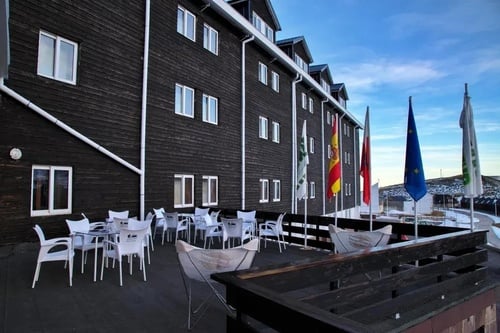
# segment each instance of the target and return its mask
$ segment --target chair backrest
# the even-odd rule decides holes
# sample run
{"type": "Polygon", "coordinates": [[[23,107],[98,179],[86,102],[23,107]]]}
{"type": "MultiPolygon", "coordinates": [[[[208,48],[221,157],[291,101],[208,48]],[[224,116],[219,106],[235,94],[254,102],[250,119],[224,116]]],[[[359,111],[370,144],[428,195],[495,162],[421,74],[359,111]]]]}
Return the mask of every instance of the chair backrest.
{"type": "Polygon", "coordinates": [[[121,218],[115,217],[114,219],[113,217],[113,222],[115,230],[119,231],[119,230],[128,228],[128,226],[129,218],[121,218]]]}
{"type": "Polygon", "coordinates": [[[172,229],[177,229],[179,220],[177,212],[166,212],[163,214],[167,228],[172,229]]]}
{"type": "Polygon", "coordinates": [[[89,232],[90,228],[90,222],[88,218],[84,218],[80,220],[71,220],[67,219],[65,220],[71,234],[73,234],[77,232],[82,232],[84,233],[89,232]]]}
{"type": "Polygon", "coordinates": [[[197,216],[203,216],[209,213],[209,208],[202,208],[196,207],[195,210],[194,214],[195,218],[197,216]]]}
{"type": "Polygon", "coordinates": [[[120,218],[128,218],[129,216],[129,212],[128,210],[122,211],[118,211],[108,210],[108,215],[109,219],[120,218]]]}
{"type": "Polygon", "coordinates": [[[202,218],[204,219],[204,223],[208,226],[216,225],[217,223],[217,218],[212,218],[211,214],[205,214],[202,218]]]}
{"type": "Polygon", "coordinates": [[[280,214],[276,222],[276,227],[278,232],[281,234],[283,233],[283,229],[282,224],[284,217],[286,214],[287,213],[284,213],[280,214]]]}
{"type": "Polygon", "coordinates": [[[220,210],[218,211],[212,211],[210,214],[210,216],[214,224],[218,222],[218,217],[221,211],[220,210]]]}
{"type": "Polygon", "coordinates": [[[146,222],[147,220],[151,220],[152,222],[153,218],[153,214],[150,212],[149,211],[145,218],[146,222]]]}
{"type": "Polygon", "coordinates": [[[162,208],[157,209],[153,208],[154,215],[155,215],[157,219],[159,219],[163,218],[164,212],[165,214],[165,210],[166,209],[162,208]]]}
{"type": "Polygon", "coordinates": [[[378,246],[386,245],[388,242],[392,232],[392,225],[388,225],[382,228],[372,231],[351,231],[342,229],[330,224],[328,225],[331,239],[335,246],[336,251],[339,253],[346,253],[378,246]]]}
{"type": "Polygon", "coordinates": [[[46,239],[43,231],[39,225],[37,223],[33,228],[37,234],[39,238],[40,244],[43,245],[46,241],[46,239]]]}
{"type": "Polygon", "coordinates": [[[151,220],[147,220],[141,221],[138,220],[133,218],[129,218],[128,220],[128,224],[127,229],[132,230],[140,230],[145,228],[149,228],[150,224],[151,224],[151,220]]]}
{"type": "Polygon", "coordinates": [[[148,230],[149,226],[146,226],[141,229],[135,230],[131,230],[127,228],[121,229],[119,238],[118,245],[120,249],[120,253],[123,255],[130,254],[134,253],[143,254],[143,249],[144,245],[143,243],[146,234],[148,230]]]}
{"type": "Polygon", "coordinates": [[[237,218],[240,218],[244,220],[245,221],[255,221],[256,211],[254,211],[256,210],[247,212],[237,210],[237,218]]]}
{"type": "Polygon", "coordinates": [[[242,246],[228,249],[205,249],[196,247],[178,239],[176,243],[176,247],[180,264],[183,271],[186,276],[191,279],[201,281],[208,281],[211,274],[216,273],[240,270],[251,268],[258,246],[258,239],[254,239],[242,246]]]}
{"type": "Polygon", "coordinates": [[[222,218],[222,222],[224,226],[225,231],[228,238],[242,238],[243,240],[243,219],[239,218],[233,219],[222,218]]]}

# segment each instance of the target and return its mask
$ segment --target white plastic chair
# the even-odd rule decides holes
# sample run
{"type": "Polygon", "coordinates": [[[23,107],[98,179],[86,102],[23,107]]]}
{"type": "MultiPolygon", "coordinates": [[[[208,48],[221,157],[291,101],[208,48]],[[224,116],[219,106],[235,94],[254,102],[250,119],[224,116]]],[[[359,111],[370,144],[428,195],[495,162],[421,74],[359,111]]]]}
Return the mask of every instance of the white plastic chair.
{"type": "Polygon", "coordinates": [[[336,252],[341,253],[346,253],[378,246],[386,245],[388,242],[392,233],[392,224],[379,229],[371,231],[354,231],[342,229],[330,224],[328,226],[331,239],[335,247],[336,252]]]}
{"type": "Polygon", "coordinates": [[[113,221],[114,218],[128,218],[129,216],[129,212],[128,210],[122,211],[118,211],[108,210],[108,219],[111,221],[113,221]]]}
{"type": "Polygon", "coordinates": [[[150,264],[151,263],[150,258],[150,247],[151,231],[151,227],[152,217],[149,219],[147,219],[143,221],[140,221],[134,218],[130,218],[128,221],[128,229],[133,230],[139,230],[145,227],[147,227],[147,231],[145,236],[144,239],[143,244],[147,251],[148,259],[148,264],[150,264]]]}
{"type": "Polygon", "coordinates": [[[257,227],[256,212],[255,210],[246,212],[238,210],[237,213],[237,218],[241,219],[246,223],[251,225],[251,230],[252,236],[255,236],[257,227]]]}
{"type": "Polygon", "coordinates": [[[70,232],[70,237],[73,237],[73,246],[74,250],[80,250],[82,259],[81,262],[81,273],[84,274],[84,265],[87,260],[87,252],[91,250],[95,250],[97,246],[97,248],[102,248],[102,240],[101,242],[93,236],[86,234],[91,230],[98,228],[104,228],[107,224],[102,222],[98,222],[90,223],[87,217],[80,220],[71,220],[67,219],[65,220],[70,232]],[[98,244],[94,243],[98,241],[98,244]]]}
{"type": "Polygon", "coordinates": [[[153,235],[153,239],[155,238],[158,231],[158,230],[163,231],[163,225],[165,221],[164,218],[163,214],[165,213],[165,209],[163,208],[161,208],[157,209],[153,208],[153,214],[156,218],[156,221],[154,226],[153,235]]]}
{"type": "Polygon", "coordinates": [[[180,218],[177,212],[165,212],[164,215],[165,223],[163,227],[162,238],[162,246],[164,243],[165,233],[167,233],[167,242],[172,241],[171,234],[175,232],[175,241],[177,241],[179,233],[185,232],[187,238],[188,222],[187,218],[178,219],[180,218]]]}
{"type": "Polygon", "coordinates": [[[195,210],[193,217],[193,221],[195,229],[194,236],[194,241],[196,241],[196,236],[198,232],[199,230],[200,232],[200,239],[203,239],[206,228],[206,226],[204,216],[209,213],[209,208],[202,208],[196,207],[195,210]]]}
{"type": "Polygon", "coordinates": [[[233,219],[222,218],[223,225],[229,245],[229,247],[233,247],[236,239],[240,239],[240,244],[243,244],[245,240],[253,238],[252,237],[251,229],[250,225],[246,226],[243,220],[237,218],[233,219]]]}
{"type": "Polygon", "coordinates": [[[241,270],[250,268],[253,262],[258,245],[258,240],[255,239],[239,247],[228,249],[204,249],[193,246],[181,240],[176,242],[176,247],[184,285],[188,301],[188,321],[187,319],[188,331],[192,328],[201,317],[208,306],[208,301],[214,294],[224,306],[230,315],[234,315],[234,311],[227,303],[221,292],[217,289],[215,281],[211,280],[210,275],[216,273],[241,270]],[[205,298],[201,298],[200,304],[193,310],[192,286],[193,282],[204,283],[213,291],[205,298]],[[198,318],[191,317],[198,314],[198,318]]]}
{"type": "Polygon", "coordinates": [[[101,280],[103,279],[104,265],[108,258],[111,258],[119,261],[120,279],[120,286],[123,286],[122,269],[122,257],[126,255],[129,259],[129,272],[132,276],[133,255],[137,255],[140,262],[139,269],[143,271],[143,277],[146,282],[146,274],[144,258],[144,240],[148,230],[148,226],[144,225],[142,229],[135,230],[125,229],[126,228],[120,230],[119,236],[117,241],[104,240],[104,249],[102,258],[101,273],[101,280]]]}
{"type": "Polygon", "coordinates": [[[74,254],[71,237],[61,237],[49,239],[46,239],[41,227],[38,224],[33,227],[39,238],[40,242],[40,248],[38,256],[36,268],[32,284],[32,288],[34,288],[35,284],[38,280],[42,262],[57,261],[65,261],[65,269],[68,263],[69,263],[68,271],[69,277],[69,285],[72,286],[73,266],[73,262],[74,254]]]}
{"type": "MultiPolygon", "coordinates": [[[[275,221],[266,221],[259,225],[259,239],[264,239],[264,244],[267,248],[267,237],[275,237],[277,240],[280,252],[282,254],[281,245],[282,242],[284,249],[286,249],[286,245],[283,232],[282,222],[284,217],[286,213],[284,213],[279,215],[278,219],[275,221]]],[[[260,241],[259,243],[259,251],[260,249],[260,241]]]]}
{"type": "Polygon", "coordinates": [[[224,243],[226,239],[224,239],[224,228],[222,223],[217,221],[220,211],[216,212],[212,212],[209,216],[207,213],[204,217],[206,228],[205,226],[204,244],[204,248],[207,248],[207,239],[208,241],[208,248],[213,242],[213,238],[218,237],[221,241],[223,249],[224,247],[224,243]]]}

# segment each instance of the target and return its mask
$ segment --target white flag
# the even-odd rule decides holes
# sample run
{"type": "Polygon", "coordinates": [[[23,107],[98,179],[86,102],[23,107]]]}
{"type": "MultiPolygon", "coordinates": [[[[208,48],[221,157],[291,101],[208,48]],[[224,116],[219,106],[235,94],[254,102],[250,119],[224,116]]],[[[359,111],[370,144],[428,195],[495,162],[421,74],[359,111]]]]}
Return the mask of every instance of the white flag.
{"type": "Polygon", "coordinates": [[[305,120],[304,120],[303,128],[299,151],[298,162],[297,187],[297,199],[300,200],[306,198],[307,194],[307,166],[309,163],[307,148],[306,122],[305,120]]]}
{"type": "Polygon", "coordinates": [[[460,118],[460,126],[463,131],[462,163],[464,188],[464,196],[471,198],[481,195],[483,192],[479,158],[472,109],[470,102],[470,98],[467,91],[467,84],[464,96],[464,103],[460,118]]]}

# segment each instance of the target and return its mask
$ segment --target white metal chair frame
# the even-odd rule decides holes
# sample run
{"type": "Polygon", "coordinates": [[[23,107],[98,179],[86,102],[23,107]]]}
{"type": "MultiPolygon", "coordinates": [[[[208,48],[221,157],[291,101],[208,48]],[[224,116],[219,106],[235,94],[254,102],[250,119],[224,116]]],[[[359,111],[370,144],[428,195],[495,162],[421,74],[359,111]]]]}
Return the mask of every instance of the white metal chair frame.
{"type": "Polygon", "coordinates": [[[234,309],[229,306],[221,292],[217,288],[215,282],[210,278],[211,274],[216,273],[241,270],[250,268],[253,262],[258,246],[258,240],[254,239],[239,247],[227,249],[204,249],[193,246],[181,240],[176,242],[176,246],[181,273],[188,301],[188,316],[187,325],[189,331],[196,324],[208,307],[208,302],[212,296],[216,296],[226,309],[228,314],[235,315],[234,309]],[[192,283],[194,281],[206,283],[212,292],[205,298],[193,310],[192,283]],[[193,318],[195,314],[198,318],[193,318]]]}
{"type": "Polygon", "coordinates": [[[69,285],[72,286],[73,268],[73,264],[74,252],[71,237],[59,237],[50,239],[46,239],[43,231],[37,223],[33,228],[38,235],[40,242],[40,248],[37,261],[37,264],[32,284],[33,289],[39,277],[42,262],[57,261],[65,261],[65,269],[69,265],[68,269],[69,279],[69,285]],[[62,250],[59,248],[65,248],[62,250]]]}

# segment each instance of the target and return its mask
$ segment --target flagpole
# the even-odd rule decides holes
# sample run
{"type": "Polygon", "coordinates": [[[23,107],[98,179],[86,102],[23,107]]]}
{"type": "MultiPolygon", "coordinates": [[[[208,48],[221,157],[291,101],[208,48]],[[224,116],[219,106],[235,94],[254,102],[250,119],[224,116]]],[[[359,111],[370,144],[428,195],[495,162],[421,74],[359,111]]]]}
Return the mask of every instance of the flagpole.
{"type": "Polygon", "coordinates": [[[474,203],[473,198],[470,198],[470,230],[473,231],[474,231],[474,203]]]}
{"type": "Polygon", "coordinates": [[[414,229],[415,239],[418,239],[418,229],[417,212],[417,201],[414,200],[414,229]]]}
{"type": "MultiPolygon", "coordinates": [[[[372,203],[371,188],[371,159],[371,137],[369,134],[368,136],[367,144],[368,148],[368,163],[369,183],[370,198],[369,203],[369,211],[370,231],[374,230],[373,229],[372,206],[371,203],[372,203]]],[[[367,121],[367,126],[369,127],[369,106],[368,105],[366,111],[368,120],[367,121]]],[[[365,131],[368,130],[369,132],[369,128],[367,130],[365,127],[365,131]]]]}
{"type": "Polygon", "coordinates": [[[338,196],[339,195],[335,194],[335,225],[337,228],[337,210],[338,196]]]}
{"type": "MultiPolygon", "coordinates": [[[[304,247],[306,250],[307,246],[307,235],[308,237],[307,228],[307,205],[308,195],[306,195],[304,202],[305,202],[304,213],[304,247]]],[[[306,183],[307,185],[307,180],[306,183]]]]}

